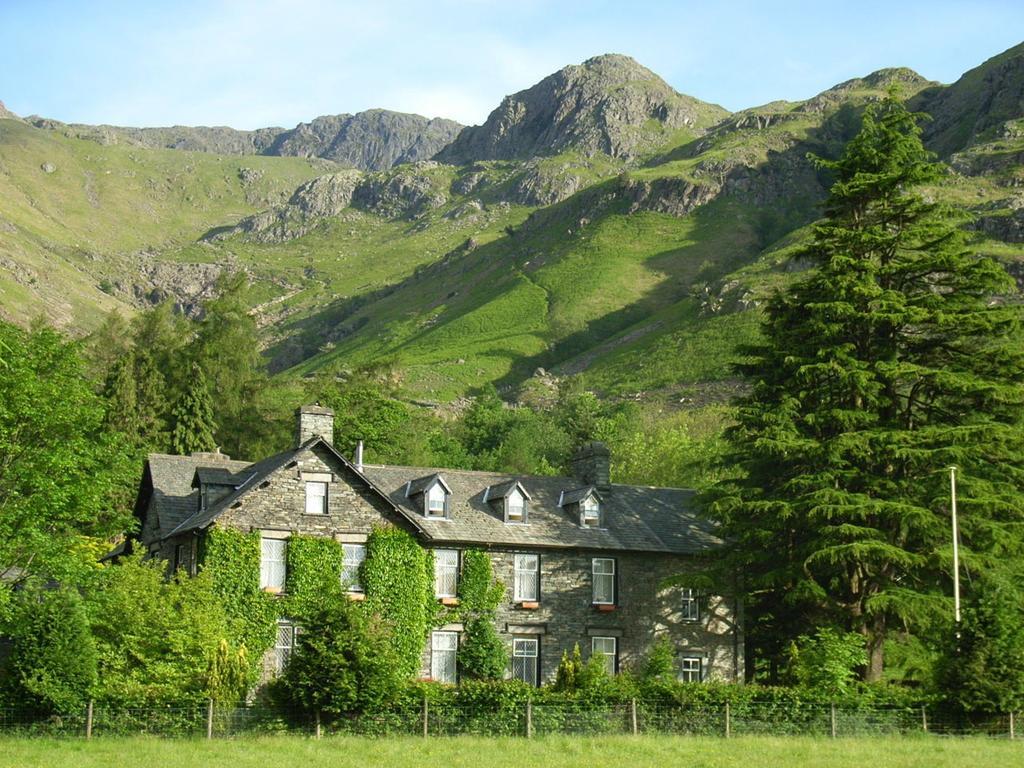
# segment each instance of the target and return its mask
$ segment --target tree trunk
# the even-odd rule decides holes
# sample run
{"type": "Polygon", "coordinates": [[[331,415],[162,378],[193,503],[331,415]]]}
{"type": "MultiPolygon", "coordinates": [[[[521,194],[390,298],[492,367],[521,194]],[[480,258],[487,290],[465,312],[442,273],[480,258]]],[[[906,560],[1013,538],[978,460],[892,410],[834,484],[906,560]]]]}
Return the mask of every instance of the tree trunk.
{"type": "Polygon", "coordinates": [[[884,619],[878,618],[864,626],[862,631],[865,636],[868,659],[863,678],[864,682],[877,682],[882,679],[883,669],[885,632],[886,628],[884,619]]]}

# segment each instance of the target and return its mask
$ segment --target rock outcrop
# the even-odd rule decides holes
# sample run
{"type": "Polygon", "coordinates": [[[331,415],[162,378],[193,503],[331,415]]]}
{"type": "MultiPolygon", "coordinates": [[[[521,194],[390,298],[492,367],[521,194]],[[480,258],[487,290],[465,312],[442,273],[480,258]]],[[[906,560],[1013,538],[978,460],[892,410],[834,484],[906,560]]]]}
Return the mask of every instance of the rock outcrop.
{"type": "Polygon", "coordinates": [[[462,126],[453,121],[385,110],[370,110],[353,115],[347,114],[320,117],[291,129],[272,127],[246,131],[225,127],[184,126],[141,128],[100,125],[66,124],[59,121],[34,116],[28,119],[35,127],[59,132],[67,136],[95,141],[102,144],[116,144],[195,151],[232,155],[251,155],[255,154],[322,158],[365,171],[385,170],[399,164],[428,159],[455,138],[462,126]]]}
{"type": "Polygon", "coordinates": [[[320,157],[366,171],[382,171],[401,164],[427,160],[452,141],[462,128],[459,123],[441,118],[429,119],[416,115],[380,110],[370,110],[353,115],[342,115],[321,117],[278,135],[265,154],[307,157],[320,157]]]}
{"type": "Polygon", "coordinates": [[[600,152],[616,158],[634,159],[663,141],[665,132],[687,127],[697,133],[729,114],[724,109],[678,93],[652,72],[626,56],[609,54],[589,59],[581,65],[567,67],[545,78],[533,87],[506,97],[483,125],[463,129],[456,140],[437,154],[436,159],[449,164],[463,165],[482,160],[522,160],[574,150],[588,156],[600,152]]]}

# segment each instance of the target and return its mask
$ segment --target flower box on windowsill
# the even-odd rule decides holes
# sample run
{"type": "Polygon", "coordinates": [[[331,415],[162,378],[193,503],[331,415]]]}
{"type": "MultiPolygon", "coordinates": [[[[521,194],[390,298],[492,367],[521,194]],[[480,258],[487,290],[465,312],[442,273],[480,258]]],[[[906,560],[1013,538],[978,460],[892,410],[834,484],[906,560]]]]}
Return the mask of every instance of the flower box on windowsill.
{"type": "Polygon", "coordinates": [[[348,599],[352,601],[365,601],[366,597],[364,592],[348,592],[347,595],[348,599]]]}
{"type": "Polygon", "coordinates": [[[524,610],[535,610],[539,608],[539,602],[533,601],[522,601],[519,603],[519,607],[524,610]]]}
{"type": "Polygon", "coordinates": [[[443,606],[450,607],[459,606],[459,599],[456,597],[443,597],[439,599],[443,606]]]}
{"type": "Polygon", "coordinates": [[[616,610],[617,606],[613,604],[595,604],[596,609],[600,612],[613,612],[616,610]]]}

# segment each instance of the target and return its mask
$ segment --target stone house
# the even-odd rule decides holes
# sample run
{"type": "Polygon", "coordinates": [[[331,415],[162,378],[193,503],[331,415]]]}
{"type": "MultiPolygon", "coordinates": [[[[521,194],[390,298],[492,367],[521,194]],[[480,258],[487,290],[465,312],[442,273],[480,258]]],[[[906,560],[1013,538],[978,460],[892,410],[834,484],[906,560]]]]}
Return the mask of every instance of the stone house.
{"type": "MultiPolygon", "coordinates": [[[[709,594],[685,585],[687,574],[699,576],[702,562],[722,544],[713,524],[693,514],[693,491],[610,483],[608,451],[602,443],[588,443],[575,455],[572,477],[520,476],[488,472],[363,464],[360,447],[351,461],[333,447],[333,412],[315,405],[298,409],[295,448],[257,462],[234,461],[219,453],[196,453],[189,456],[149,455],[135,508],[141,522],[139,540],[149,553],[193,574],[199,565],[200,540],[213,525],[261,532],[261,587],[272,593],[285,589],[288,538],[294,534],[332,537],[342,545],[344,556],[341,578],[354,599],[360,598],[359,569],[369,532],[382,524],[402,526],[435,555],[435,597],[448,605],[456,598],[462,550],[477,549],[488,552],[496,576],[507,586],[507,598],[499,608],[497,631],[509,645],[509,675],[537,685],[552,680],[563,651],[579,644],[585,655],[599,655],[612,673],[643,658],[657,637],[666,636],[676,648],[679,679],[742,681],[744,655],[741,607],[734,596],[709,594]]],[[[426,678],[455,682],[461,625],[435,627],[425,645],[421,675],[426,678]]],[[[266,655],[265,670],[268,676],[280,671],[294,643],[294,626],[282,616],[275,648],[266,655]]]]}

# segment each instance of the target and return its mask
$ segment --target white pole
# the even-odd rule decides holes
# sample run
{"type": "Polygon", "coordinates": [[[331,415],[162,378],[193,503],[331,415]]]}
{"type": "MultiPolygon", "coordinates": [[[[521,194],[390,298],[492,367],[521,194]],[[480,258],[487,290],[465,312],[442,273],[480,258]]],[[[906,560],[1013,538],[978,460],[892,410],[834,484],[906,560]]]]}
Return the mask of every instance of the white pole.
{"type": "Polygon", "coordinates": [[[953,546],[954,574],[953,573],[954,589],[954,597],[955,619],[958,631],[961,619],[959,572],[959,556],[958,533],[957,511],[956,494],[956,466],[950,466],[951,498],[951,507],[953,546]]]}

